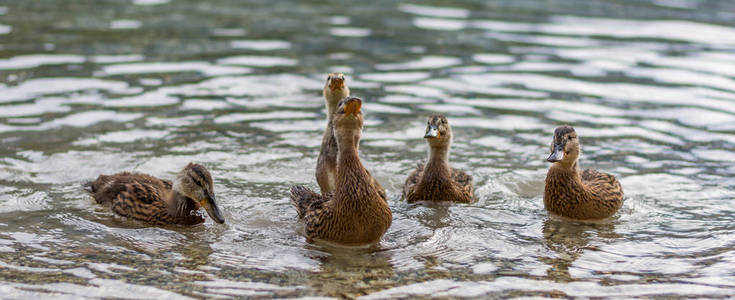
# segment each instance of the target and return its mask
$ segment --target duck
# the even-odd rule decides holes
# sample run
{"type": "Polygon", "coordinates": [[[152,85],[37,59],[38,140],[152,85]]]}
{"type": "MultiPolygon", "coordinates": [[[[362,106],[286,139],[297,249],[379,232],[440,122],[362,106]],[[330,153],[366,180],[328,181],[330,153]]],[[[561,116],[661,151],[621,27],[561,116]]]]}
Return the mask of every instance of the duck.
{"type": "MultiPolygon", "coordinates": [[[[323,93],[327,115],[327,124],[323,134],[322,141],[315,171],[315,176],[320,189],[320,193],[324,194],[334,192],[336,188],[337,160],[338,149],[336,138],[334,134],[333,118],[339,102],[344,99],[350,96],[350,90],[346,83],[346,79],[344,73],[329,73],[323,88],[323,93]]],[[[387,195],[385,190],[377,180],[370,174],[372,184],[379,190],[383,199],[387,202],[387,195]]]]}
{"type": "Polygon", "coordinates": [[[407,202],[412,203],[421,201],[469,203],[473,202],[473,188],[472,177],[462,170],[451,168],[448,160],[453,134],[447,118],[441,114],[433,114],[428,118],[426,131],[424,137],[429,147],[429,157],[427,163],[419,163],[417,167],[407,178],[403,189],[403,195],[407,202]]]}
{"type": "Polygon", "coordinates": [[[555,129],[553,140],[551,144],[551,153],[546,160],[552,164],[549,169],[545,181],[544,198],[544,208],[551,213],[568,218],[582,220],[592,220],[608,218],[617,212],[622,207],[624,196],[622,186],[615,176],[607,173],[589,169],[580,172],[578,161],[581,151],[578,135],[573,127],[566,125],[555,129]]]}
{"type": "Polygon", "coordinates": [[[155,225],[193,225],[202,223],[206,220],[196,212],[203,207],[209,216],[216,222],[222,224],[225,220],[215,200],[214,187],[211,174],[204,166],[194,163],[188,163],[177,175],[173,182],[157,178],[147,174],[132,172],[123,172],[110,175],[99,175],[95,180],[83,184],[84,189],[89,192],[97,203],[112,210],[116,214],[127,218],[155,225]]]}
{"type": "Polygon", "coordinates": [[[323,136],[316,168],[316,178],[322,194],[332,192],[336,189],[336,171],[337,149],[337,142],[334,136],[333,127],[333,116],[337,108],[339,101],[350,96],[350,90],[345,81],[345,77],[343,73],[329,73],[323,91],[327,113],[327,124],[323,136]]]}
{"type": "Polygon", "coordinates": [[[362,100],[356,97],[348,97],[339,101],[333,117],[333,129],[337,143],[336,186],[334,192],[319,194],[303,186],[293,186],[290,190],[290,199],[297,212],[299,220],[303,221],[305,234],[308,242],[321,241],[342,245],[357,246],[377,243],[392,224],[392,214],[387,202],[382,198],[380,189],[373,183],[373,179],[360,161],[358,147],[363,125],[362,100]]]}

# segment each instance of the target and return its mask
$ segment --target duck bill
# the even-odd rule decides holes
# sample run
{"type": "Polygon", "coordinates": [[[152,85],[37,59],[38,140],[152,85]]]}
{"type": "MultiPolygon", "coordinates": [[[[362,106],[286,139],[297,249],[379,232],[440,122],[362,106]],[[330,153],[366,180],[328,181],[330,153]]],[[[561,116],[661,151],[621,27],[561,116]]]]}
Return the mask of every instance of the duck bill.
{"type": "Polygon", "coordinates": [[[225,222],[225,220],[221,212],[216,203],[214,194],[208,194],[206,198],[200,201],[201,206],[205,209],[209,216],[216,222],[221,224],[225,222]]]}
{"type": "Polygon", "coordinates": [[[425,134],[424,138],[436,138],[440,137],[440,134],[438,128],[434,125],[429,125],[427,128],[426,134],[425,134]]]}
{"type": "Polygon", "coordinates": [[[547,159],[548,162],[553,162],[551,163],[557,162],[562,160],[564,155],[563,146],[560,144],[555,144],[553,148],[553,150],[549,157],[547,159]]]}
{"type": "Polygon", "coordinates": [[[329,86],[331,90],[336,90],[340,89],[344,87],[344,79],[342,78],[334,78],[332,79],[331,80],[329,86]]]}
{"type": "Polygon", "coordinates": [[[360,101],[356,99],[350,101],[346,103],[345,108],[345,114],[350,115],[356,115],[360,112],[361,106],[361,101],[360,101]]]}

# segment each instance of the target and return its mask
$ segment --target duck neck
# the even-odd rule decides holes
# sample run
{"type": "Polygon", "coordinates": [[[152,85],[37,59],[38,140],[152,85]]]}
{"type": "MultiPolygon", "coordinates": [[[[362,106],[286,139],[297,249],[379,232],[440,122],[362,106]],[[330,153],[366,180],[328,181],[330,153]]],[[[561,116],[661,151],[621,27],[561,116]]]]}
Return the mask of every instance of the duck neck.
{"type": "Polygon", "coordinates": [[[338,172],[348,172],[355,169],[364,169],[360,161],[358,153],[358,149],[359,137],[355,136],[349,136],[347,137],[341,137],[338,142],[338,153],[337,160],[339,168],[338,172]]]}
{"type": "Polygon", "coordinates": [[[572,163],[568,164],[563,164],[559,162],[553,164],[550,168],[547,175],[547,181],[551,181],[555,183],[552,185],[547,184],[546,187],[549,188],[550,186],[559,185],[574,186],[581,185],[582,183],[580,174],[578,170],[576,160],[572,163]]]}
{"type": "Polygon", "coordinates": [[[332,101],[329,99],[328,99],[324,102],[326,102],[327,114],[328,118],[327,118],[329,123],[331,124],[333,120],[333,116],[335,111],[336,111],[337,102],[336,101],[332,101]]]}
{"type": "MultiPolygon", "coordinates": [[[[337,151],[337,142],[334,136],[332,115],[330,112],[328,120],[327,126],[324,132],[320,152],[320,154],[329,156],[334,157],[337,151]]],[[[331,159],[334,160],[334,158],[331,159]]]]}
{"type": "Polygon", "coordinates": [[[192,199],[187,197],[178,191],[173,189],[166,201],[168,209],[168,213],[172,216],[176,218],[183,218],[191,216],[191,212],[197,209],[196,205],[192,199]]]}
{"type": "Polygon", "coordinates": [[[324,133],[322,141],[322,146],[320,151],[328,155],[330,153],[335,153],[337,150],[337,142],[334,136],[333,123],[334,113],[336,110],[338,100],[330,99],[336,95],[329,95],[325,94],[325,103],[327,110],[327,124],[324,133]]]}
{"type": "Polygon", "coordinates": [[[362,164],[359,157],[357,144],[359,143],[359,136],[340,137],[338,144],[337,167],[337,188],[335,191],[335,199],[345,199],[349,198],[359,200],[366,199],[367,193],[369,193],[372,187],[369,183],[370,181],[370,176],[362,164]]]}
{"type": "Polygon", "coordinates": [[[450,169],[448,161],[449,151],[449,146],[430,146],[429,151],[429,157],[426,166],[427,175],[432,176],[437,176],[450,177],[450,169]]]}
{"type": "Polygon", "coordinates": [[[326,109],[327,107],[328,121],[331,123],[333,119],[334,112],[336,111],[338,103],[341,99],[350,96],[349,90],[345,87],[340,90],[332,90],[326,87],[324,91],[325,103],[326,109]]]}
{"type": "Polygon", "coordinates": [[[578,160],[574,160],[570,162],[568,161],[562,161],[554,163],[554,165],[559,167],[560,169],[564,169],[569,171],[570,172],[579,173],[578,170],[578,160]]]}

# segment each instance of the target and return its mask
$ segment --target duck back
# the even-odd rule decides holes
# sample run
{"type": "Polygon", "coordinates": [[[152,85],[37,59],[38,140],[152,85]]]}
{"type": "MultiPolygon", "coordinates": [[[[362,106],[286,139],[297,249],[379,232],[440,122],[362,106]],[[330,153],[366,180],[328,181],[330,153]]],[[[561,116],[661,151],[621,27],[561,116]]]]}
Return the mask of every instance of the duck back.
{"type": "Polygon", "coordinates": [[[160,225],[174,224],[189,225],[201,223],[205,220],[200,216],[193,215],[188,212],[197,209],[192,201],[182,201],[182,206],[175,209],[185,212],[176,217],[171,214],[164,198],[172,195],[172,183],[146,174],[124,172],[112,175],[101,175],[94,181],[84,184],[85,189],[90,193],[97,203],[109,208],[115,213],[121,216],[149,223],[160,225]]]}

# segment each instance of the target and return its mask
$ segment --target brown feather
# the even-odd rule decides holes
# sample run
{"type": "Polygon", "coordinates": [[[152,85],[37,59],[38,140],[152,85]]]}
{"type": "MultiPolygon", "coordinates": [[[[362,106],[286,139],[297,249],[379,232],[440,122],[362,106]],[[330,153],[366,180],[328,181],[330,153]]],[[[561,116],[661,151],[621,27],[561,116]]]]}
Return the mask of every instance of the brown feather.
{"type": "Polygon", "coordinates": [[[544,196],[544,206],[548,211],[565,217],[577,219],[600,219],[609,217],[619,210],[622,205],[624,196],[622,187],[618,180],[612,175],[592,170],[585,170],[580,175],[577,169],[570,170],[555,166],[551,166],[547,175],[544,196]]]}
{"type": "Polygon", "coordinates": [[[416,170],[411,173],[404,184],[403,195],[407,202],[411,203],[423,201],[444,202],[470,203],[474,200],[473,191],[472,177],[463,171],[456,169],[451,169],[451,175],[430,174],[431,170],[424,170],[424,164],[419,164],[416,170]]]}
{"type": "Polygon", "coordinates": [[[427,133],[432,129],[440,131],[437,137],[427,140],[430,146],[430,155],[429,162],[425,164],[419,163],[417,167],[407,178],[403,189],[403,197],[410,203],[422,201],[470,203],[474,200],[473,191],[472,177],[463,171],[451,168],[448,162],[448,154],[451,146],[452,132],[446,117],[437,114],[429,117],[427,133]]]}
{"type": "Polygon", "coordinates": [[[600,219],[609,217],[616,213],[622,206],[624,198],[623,190],[621,184],[613,175],[593,170],[585,170],[580,173],[577,160],[581,151],[576,133],[571,126],[563,126],[556,129],[552,146],[552,152],[554,145],[562,145],[564,153],[562,160],[554,161],[547,174],[545,182],[544,199],[544,206],[549,212],[569,218],[586,220],[591,219],[600,219]]]}
{"type": "MultiPolygon", "coordinates": [[[[334,133],[334,125],[333,123],[334,113],[337,109],[339,101],[349,96],[350,91],[345,82],[344,74],[339,73],[332,73],[328,75],[327,81],[324,87],[323,93],[327,110],[327,124],[323,136],[316,168],[315,175],[321,193],[325,194],[335,192],[337,181],[337,161],[338,149],[337,140],[334,133]],[[340,84],[333,87],[330,86],[335,78],[341,79],[340,84]]],[[[385,190],[375,178],[368,172],[375,188],[379,190],[381,196],[387,203],[387,196],[385,190]]]]}
{"type": "Polygon", "coordinates": [[[337,141],[334,135],[333,124],[333,115],[337,108],[339,101],[350,95],[350,91],[345,82],[344,74],[338,73],[330,73],[323,89],[323,95],[325,99],[325,106],[327,110],[327,124],[323,136],[316,168],[316,177],[321,193],[326,193],[333,192],[336,187],[337,159],[337,151],[338,153],[337,141]]]}
{"type": "Polygon", "coordinates": [[[148,175],[140,173],[123,172],[112,175],[101,175],[94,181],[85,185],[97,203],[109,208],[118,215],[139,221],[159,225],[175,224],[188,225],[198,224],[205,221],[202,217],[191,213],[199,208],[192,200],[186,201],[181,201],[183,207],[175,209],[185,210],[179,216],[172,215],[168,203],[174,203],[175,201],[166,202],[167,198],[174,197],[185,197],[173,191],[171,182],[148,175]]]}
{"type": "Polygon", "coordinates": [[[341,99],[335,118],[348,119],[343,124],[335,119],[334,128],[340,128],[342,133],[335,132],[335,137],[338,141],[338,148],[335,189],[334,193],[324,193],[320,195],[306,188],[298,186],[291,188],[291,201],[300,219],[304,221],[306,237],[310,242],[316,239],[349,245],[356,245],[374,243],[378,241],[391,225],[392,215],[385,198],[385,192],[360,162],[357,146],[362,125],[362,114],[358,111],[356,124],[353,117],[345,117],[344,106],[345,102],[358,101],[357,97],[341,99]]]}

